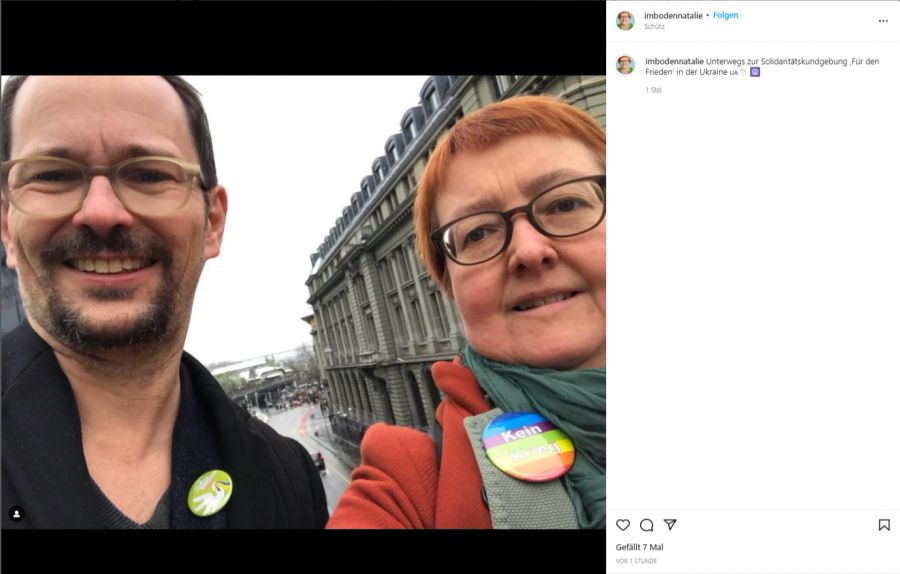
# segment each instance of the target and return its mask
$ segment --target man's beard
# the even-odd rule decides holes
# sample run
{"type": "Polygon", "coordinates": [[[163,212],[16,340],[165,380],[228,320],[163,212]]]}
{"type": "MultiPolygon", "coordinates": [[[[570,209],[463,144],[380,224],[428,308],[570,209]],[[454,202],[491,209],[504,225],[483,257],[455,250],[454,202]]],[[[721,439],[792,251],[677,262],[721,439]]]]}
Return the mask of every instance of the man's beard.
{"type": "MultiPolygon", "coordinates": [[[[156,236],[149,235],[138,237],[118,227],[102,240],[89,227],[83,227],[78,232],[52,240],[41,253],[41,261],[44,268],[37,276],[38,287],[42,290],[47,302],[41,323],[58,341],[75,350],[93,353],[117,348],[138,347],[158,347],[171,339],[179,321],[173,321],[178,289],[172,273],[172,252],[168,245],[156,236]],[[53,270],[71,260],[92,257],[104,251],[108,253],[138,255],[149,262],[160,264],[163,274],[161,285],[147,307],[127,324],[114,328],[105,327],[91,322],[86,313],[56,288],[53,279],[53,270]]],[[[87,291],[88,298],[97,301],[127,300],[134,296],[135,288],[97,288],[87,291]]],[[[89,300],[84,306],[90,307],[89,300]]]]}
{"type": "MultiPolygon", "coordinates": [[[[169,340],[171,336],[170,326],[175,299],[175,285],[167,279],[150,302],[149,307],[141,312],[130,324],[114,329],[107,329],[100,326],[90,324],[83,312],[74,306],[54,288],[48,296],[48,306],[51,334],[68,347],[81,351],[94,351],[113,348],[143,346],[148,347],[155,347],[169,340]]],[[[126,300],[133,294],[133,289],[114,289],[91,292],[91,298],[103,300],[126,300]]]]}

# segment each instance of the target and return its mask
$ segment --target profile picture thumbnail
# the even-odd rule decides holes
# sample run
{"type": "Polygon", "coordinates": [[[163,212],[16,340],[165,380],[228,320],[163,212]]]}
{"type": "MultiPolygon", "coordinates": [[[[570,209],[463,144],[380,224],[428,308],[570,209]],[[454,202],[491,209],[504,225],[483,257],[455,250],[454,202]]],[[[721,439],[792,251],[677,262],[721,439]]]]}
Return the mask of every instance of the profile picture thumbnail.
{"type": "Polygon", "coordinates": [[[619,73],[624,74],[628,74],[632,73],[634,69],[634,65],[632,57],[628,55],[622,55],[617,59],[616,68],[619,73]]]}
{"type": "Polygon", "coordinates": [[[627,11],[623,11],[618,14],[616,22],[619,29],[624,30],[629,30],[633,28],[635,21],[633,14],[627,11]]]}

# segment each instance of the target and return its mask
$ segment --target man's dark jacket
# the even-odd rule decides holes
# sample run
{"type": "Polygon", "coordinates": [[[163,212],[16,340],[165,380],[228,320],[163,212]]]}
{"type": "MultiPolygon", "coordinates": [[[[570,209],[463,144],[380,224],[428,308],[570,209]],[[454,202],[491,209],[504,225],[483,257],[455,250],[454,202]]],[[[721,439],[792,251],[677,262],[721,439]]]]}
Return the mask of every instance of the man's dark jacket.
{"type": "MultiPolygon", "coordinates": [[[[72,390],[51,349],[26,322],[3,337],[2,345],[2,528],[103,528],[97,505],[97,494],[84,460],[80,422],[72,390]],[[15,506],[23,508],[24,520],[12,521],[7,510],[15,506]]],[[[320,477],[307,451],[296,441],[282,436],[231,401],[205,367],[185,352],[182,357],[182,369],[187,369],[197,399],[216,436],[222,468],[230,474],[234,484],[231,499],[220,513],[225,513],[225,526],[229,528],[323,528],[328,518],[326,500],[320,477]]],[[[187,504],[173,494],[170,505],[187,504]]]]}

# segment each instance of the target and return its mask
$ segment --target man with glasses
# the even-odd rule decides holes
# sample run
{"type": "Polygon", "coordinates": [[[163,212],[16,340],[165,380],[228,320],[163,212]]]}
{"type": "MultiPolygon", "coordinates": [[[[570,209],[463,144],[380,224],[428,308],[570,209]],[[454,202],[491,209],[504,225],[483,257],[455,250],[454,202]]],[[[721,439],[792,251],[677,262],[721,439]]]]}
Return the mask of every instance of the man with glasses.
{"type": "Polygon", "coordinates": [[[2,496],[9,513],[3,518],[3,528],[321,528],[328,518],[324,490],[312,459],[299,443],[279,435],[231,402],[211,374],[183,349],[195,291],[205,262],[219,254],[228,206],[225,189],[218,184],[208,123],[196,90],[178,77],[78,78],[15,77],[6,82],[2,104],[2,236],[9,266],[17,271],[28,321],[2,339],[2,496]]]}

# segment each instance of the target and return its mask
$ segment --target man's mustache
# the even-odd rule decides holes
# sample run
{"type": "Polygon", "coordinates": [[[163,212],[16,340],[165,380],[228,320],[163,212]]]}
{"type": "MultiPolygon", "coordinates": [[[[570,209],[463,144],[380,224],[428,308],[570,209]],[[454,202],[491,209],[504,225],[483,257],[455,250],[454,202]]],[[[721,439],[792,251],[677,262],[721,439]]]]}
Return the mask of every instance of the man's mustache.
{"type": "Polygon", "coordinates": [[[151,235],[137,235],[122,228],[116,227],[105,237],[100,237],[89,227],[81,227],[77,231],[52,238],[42,252],[41,259],[45,265],[65,262],[80,258],[88,258],[102,253],[138,256],[153,262],[171,263],[172,256],[170,247],[158,237],[151,235]]]}

